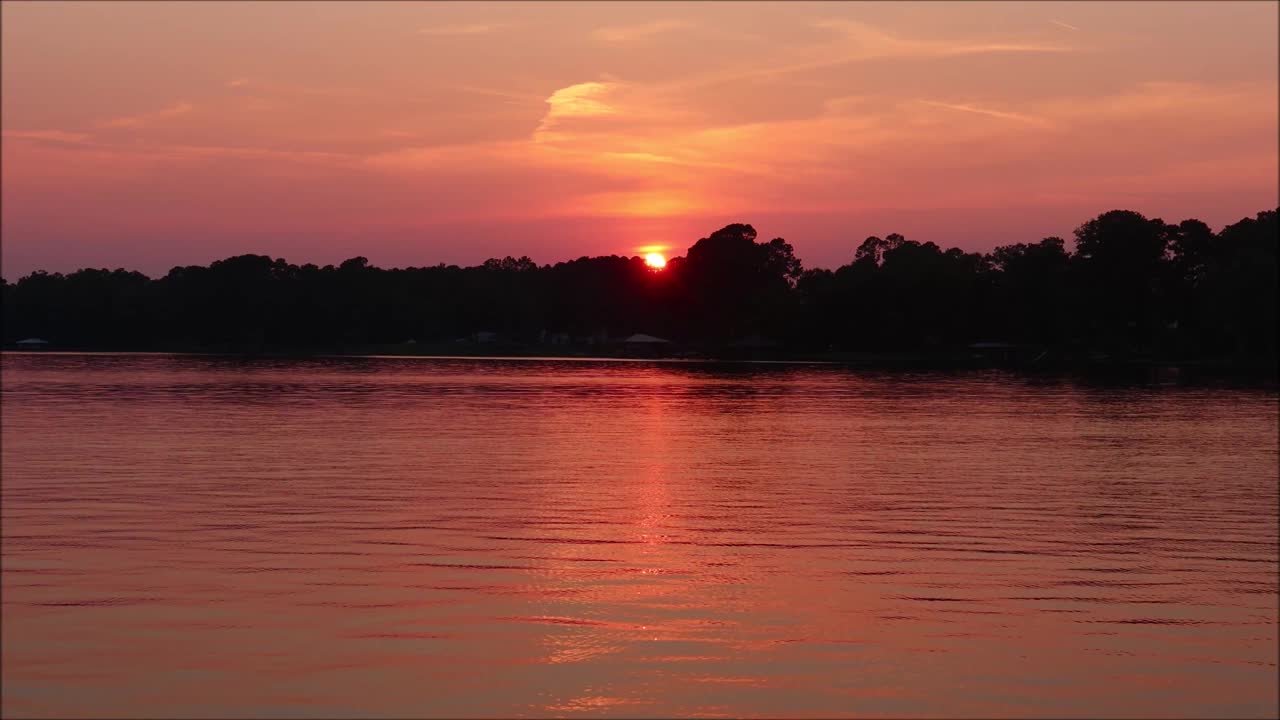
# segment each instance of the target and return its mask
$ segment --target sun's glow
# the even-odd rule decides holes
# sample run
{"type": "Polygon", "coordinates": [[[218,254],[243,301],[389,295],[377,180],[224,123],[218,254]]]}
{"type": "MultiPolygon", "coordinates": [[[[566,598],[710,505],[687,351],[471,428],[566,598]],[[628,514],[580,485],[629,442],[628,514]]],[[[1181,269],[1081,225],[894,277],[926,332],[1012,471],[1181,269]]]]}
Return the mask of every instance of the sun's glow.
{"type": "Polygon", "coordinates": [[[646,254],[644,260],[648,266],[654,269],[661,269],[666,266],[667,262],[664,256],[659,253],[654,252],[646,254]]]}

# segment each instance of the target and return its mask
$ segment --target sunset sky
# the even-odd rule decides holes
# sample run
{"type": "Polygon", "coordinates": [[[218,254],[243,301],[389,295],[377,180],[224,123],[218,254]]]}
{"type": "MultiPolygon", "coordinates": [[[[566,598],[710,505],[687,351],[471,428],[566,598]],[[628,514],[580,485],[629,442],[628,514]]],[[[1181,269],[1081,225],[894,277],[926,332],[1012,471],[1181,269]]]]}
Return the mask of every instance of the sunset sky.
{"type": "Polygon", "coordinates": [[[661,247],[671,256],[728,222],[752,222],[764,238],[787,237],[808,267],[843,265],[864,236],[892,233],[972,250],[1062,234],[1101,211],[1123,207],[1173,221],[1196,216],[1216,228],[1277,204],[1277,2],[601,3],[6,2],[3,6],[3,275],[10,280],[37,268],[121,267],[162,275],[171,267],[251,252],[322,264],[361,254],[381,266],[479,263],[490,256],[528,255],[540,263],[661,247]]]}

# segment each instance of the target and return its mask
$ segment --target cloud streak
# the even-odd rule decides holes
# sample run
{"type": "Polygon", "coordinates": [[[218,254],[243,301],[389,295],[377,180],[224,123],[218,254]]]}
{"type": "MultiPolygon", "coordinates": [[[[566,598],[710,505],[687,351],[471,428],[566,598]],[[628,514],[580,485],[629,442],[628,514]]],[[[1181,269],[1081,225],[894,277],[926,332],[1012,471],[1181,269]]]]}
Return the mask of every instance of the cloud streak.
{"type": "Polygon", "coordinates": [[[154,112],[119,117],[106,120],[100,123],[100,127],[111,128],[138,128],[150,126],[172,118],[188,114],[195,108],[192,104],[184,101],[176,103],[170,106],[154,112]]]}
{"type": "Polygon", "coordinates": [[[1034,126],[1046,128],[1051,126],[1050,122],[1044,118],[1017,113],[989,109],[969,104],[955,104],[926,100],[919,100],[918,102],[925,105],[981,115],[1023,123],[1034,126]]]}
{"type": "Polygon", "coordinates": [[[765,63],[761,62],[742,68],[732,68],[678,80],[671,84],[672,89],[691,89],[765,77],[775,77],[835,68],[862,62],[890,59],[922,59],[1001,54],[1050,54],[1075,52],[1075,48],[1064,45],[1034,42],[917,39],[889,33],[866,23],[841,19],[826,19],[811,23],[811,27],[831,31],[838,35],[836,40],[801,49],[765,63]]]}
{"type": "Polygon", "coordinates": [[[598,28],[591,33],[591,37],[598,42],[608,44],[627,44],[647,39],[662,34],[691,28],[695,25],[689,21],[679,20],[662,20],[653,22],[628,26],[598,28]]]}
{"type": "Polygon", "coordinates": [[[431,36],[456,36],[481,35],[495,32],[513,27],[511,23],[472,23],[470,24],[454,24],[427,26],[419,29],[417,34],[431,36]]]}
{"type": "Polygon", "coordinates": [[[4,130],[0,135],[0,137],[11,139],[41,141],[68,144],[79,144],[87,142],[90,136],[84,133],[70,132],[58,130],[4,130]]]}
{"type": "Polygon", "coordinates": [[[826,20],[813,23],[815,27],[836,31],[845,37],[843,45],[851,50],[843,56],[845,60],[900,57],[944,57],[962,55],[1005,53],[1056,53],[1069,52],[1073,49],[1066,46],[1032,42],[982,41],[916,39],[892,34],[865,23],[846,20],[826,20]]]}

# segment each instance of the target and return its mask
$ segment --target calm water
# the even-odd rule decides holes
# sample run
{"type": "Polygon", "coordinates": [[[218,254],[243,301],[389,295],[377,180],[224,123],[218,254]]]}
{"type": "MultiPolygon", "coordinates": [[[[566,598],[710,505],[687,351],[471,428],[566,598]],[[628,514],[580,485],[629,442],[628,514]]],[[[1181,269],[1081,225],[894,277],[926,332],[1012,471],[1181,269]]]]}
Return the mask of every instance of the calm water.
{"type": "Polygon", "coordinates": [[[3,715],[7,716],[887,716],[1276,716],[1277,708],[1277,398],[1273,391],[1094,385],[993,374],[874,374],[831,367],[612,362],[374,359],[247,362],[213,357],[3,355],[3,715]]]}

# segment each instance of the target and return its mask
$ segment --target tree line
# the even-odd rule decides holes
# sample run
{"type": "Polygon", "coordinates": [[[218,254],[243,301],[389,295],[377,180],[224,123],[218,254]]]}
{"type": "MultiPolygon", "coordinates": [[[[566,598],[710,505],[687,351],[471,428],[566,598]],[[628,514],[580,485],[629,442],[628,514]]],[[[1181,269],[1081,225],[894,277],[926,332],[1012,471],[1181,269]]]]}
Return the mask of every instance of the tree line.
{"type": "Polygon", "coordinates": [[[658,271],[638,257],[588,257],[542,266],[525,257],[492,259],[472,268],[451,265],[382,269],[357,256],[336,266],[297,265],[262,255],[239,255],[204,266],[177,266],[160,278],[124,270],[86,269],[67,274],[36,271],[13,283],[3,282],[3,339],[6,345],[34,336],[60,347],[111,349],[339,349],[391,343],[456,341],[484,331],[514,342],[536,344],[554,336],[572,341],[646,333],[714,352],[751,337],[787,352],[918,352],[996,341],[1078,351],[1267,364],[1277,359],[1277,211],[1268,210],[1215,231],[1197,219],[1173,224],[1119,209],[1090,219],[1075,230],[1072,244],[1057,236],[976,253],[892,235],[867,238],[854,248],[850,262],[836,269],[804,269],[785,239],[759,241],[752,225],[731,224],[701,239],[658,271]]]}

